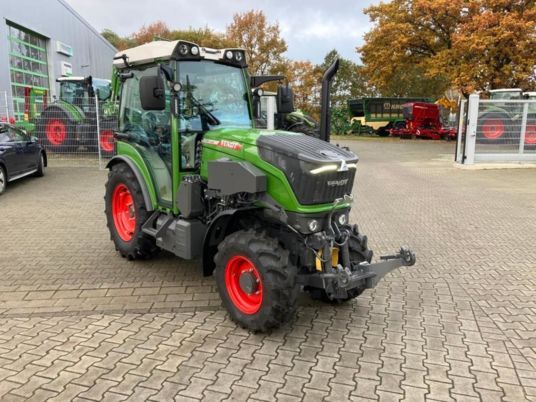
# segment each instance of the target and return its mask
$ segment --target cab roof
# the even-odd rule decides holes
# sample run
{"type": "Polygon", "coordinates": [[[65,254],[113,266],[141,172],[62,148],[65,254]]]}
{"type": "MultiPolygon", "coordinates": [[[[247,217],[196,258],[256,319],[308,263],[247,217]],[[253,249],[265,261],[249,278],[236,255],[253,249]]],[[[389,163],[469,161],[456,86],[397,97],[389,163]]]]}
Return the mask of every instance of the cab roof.
{"type": "Polygon", "coordinates": [[[121,69],[139,65],[150,64],[159,61],[163,61],[171,59],[198,60],[206,59],[211,60],[219,60],[238,65],[242,67],[246,66],[244,50],[235,48],[215,49],[206,47],[202,47],[194,43],[182,40],[168,41],[159,40],[151,42],[116,53],[113,64],[116,68],[121,69]],[[227,57],[228,51],[231,51],[232,57],[227,57]],[[188,52],[182,52],[186,46],[188,52]],[[239,58],[235,55],[240,54],[239,58]],[[195,53],[191,50],[194,49],[195,53]]]}

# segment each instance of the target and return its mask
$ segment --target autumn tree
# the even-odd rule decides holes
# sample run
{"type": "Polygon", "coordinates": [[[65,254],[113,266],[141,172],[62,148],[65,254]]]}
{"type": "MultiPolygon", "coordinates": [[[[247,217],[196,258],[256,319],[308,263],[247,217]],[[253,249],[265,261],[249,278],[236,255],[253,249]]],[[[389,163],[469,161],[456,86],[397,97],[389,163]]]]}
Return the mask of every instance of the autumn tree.
{"type": "Polygon", "coordinates": [[[248,62],[249,72],[253,75],[260,75],[267,74],[272,72],[273,67],[283,62],[283,54],[287,49],[286,42],[280,36],[279,24],[269,24],[264,13],[261,11],[252,10],[244,13],[235,14],[232,22],[226,29],[226,38],[237,47],[245,49],[248,62]]]}
{"type": "Polygon", "coordinates": [[[416,95],[437,96],[453,85],[466,94],[476,90],[486,90],[492,88],[517,86],[528,87],[535,82],[534,74],[536,38],[534,33],[536,28],[536,6],[533,0],[394,0],[390,2],[369,7],[365,11],[376,26],[365,35],[365,44],[358,48],[365,66],[364,72],[374,86],[384,95],[416,95]]]}
{"type": "Polygon", "coordinates": [[[197,29],[193,28],[172,30],[164,22],[158,21],[147,26],[142,26],[139,30],[132,34],[125,37],[121,37],[113,31],[106,29],[101,33],[110,43],[120,50],[140,45],[156,40],[176,40],[180,39],[192,42],[202,46],[215,48],[232,47],[232,44],[223,33],[219,33],[212,30],[207,27],[197,29]]]}
{"type": "Polygon", "coordinates": [[[294,93],[295,106],[303,111],[310,113],[314,112],[315,107],[318,103],[319,90],[320,86],[320,77],[316,68],[310,61],[306,60],[305,61],[300,60],[296,61],[288,61],[288,70],[287,77],[290,85],[292,86],[294,93]]]}

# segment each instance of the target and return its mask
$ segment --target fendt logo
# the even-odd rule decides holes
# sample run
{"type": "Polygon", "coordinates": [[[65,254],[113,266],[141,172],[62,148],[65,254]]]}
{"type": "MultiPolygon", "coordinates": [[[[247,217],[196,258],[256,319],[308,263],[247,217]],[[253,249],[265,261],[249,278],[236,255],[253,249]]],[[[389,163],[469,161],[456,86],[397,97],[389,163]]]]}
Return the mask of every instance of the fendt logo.
{"type": "Polygon", "coordinates": [[[343,186],[347,184],[349,179],[347,177],[346,179],[336,180],[327,181],[327,185],[332,187],[337,186],[343,186]]]}

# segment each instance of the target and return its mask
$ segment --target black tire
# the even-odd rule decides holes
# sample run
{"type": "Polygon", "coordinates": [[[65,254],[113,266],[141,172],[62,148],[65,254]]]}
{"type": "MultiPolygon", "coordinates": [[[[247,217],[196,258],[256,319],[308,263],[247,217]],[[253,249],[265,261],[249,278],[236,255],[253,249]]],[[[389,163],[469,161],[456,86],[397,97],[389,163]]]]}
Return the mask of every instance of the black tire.
{"type": "Polygon", "coordinates": [[[310,136],[316,138],[320,138],[320,134],[319,129],[312,127],[309,126],[305,124],[294,124],[287,129],[287,131],[302,133],[308,136],[310,136]]]}
{"type": "Polygon", "coordinates": [[[45,175],[46,167],[45,156],[43,152],[41,152],[39,156],[39,162],[38,160],[37,170],[34,175],[37,177],[42,177],[45,175]]]}
{"type": "Polygon", "coordinates": [[[0,195],[1,195],[5,192],[7,185],[7,173],[5,169],[1,164],[0,166],[0,195]]]}
{"type": "Polygon", "coordinates": [[[150,216],[150,212],[147,211],[143,197],[140,185],[131,169],[125,163],[120,163],[112,166],[108,176],[108,180],[105,186],[106,190],[105,195],[105,212],[108,226],[111,238],[115,245],[116,250],[124,257],[130,260],[149,258],[158,250],[154,239],[143,233],[142,226],[150,216]],[[112,204],[114,193],[120,185],[126,186],[132,197],[135,220],[135,228],[129,241],[125,240],[120,235],[114,219],[112,204]]]}
{"type": "Polygon", "coordinates": [[[378,136],[382,137],[386,137],[390,134],[387,128],[385,127],[380,127],[376,132],[378,136]]]}
{"type": "Polygon", "coordinates": [[[297,277],[297,269],[289,261],[289,252],[279,245],[278,241],[270,237],[265,233],[252,230],[242,230],[233,233],[226,237],[219,245],[214,259],[216,267],[214,273],[217,286],[224,305],[228,311],[232,319],[244,328],[254,331],[265,331],[271,328],[277,327],[289,320],[295,313],[298,292],[297,277]],[[237,306],[230,295],[232,291],[231,286],[226,281],[226,272],[231,269],[231,259],[245,257],[253,264],[254,268],[259,275],[258,279],[262,288],[262,297],[258,311],[246,314],[237,306]]]}
{"type": "Polygon", "coordinates": [[[44,111],[36,125],[36,132],[37,136],[46,149],[56,153],[66,153],[73,152],[77,149],[76,132],[76,124],[72,122],[67,113],[60,109],[56,108],[44,111]],[[64,130],[64,135],[58,137],[55,141],[51,135],[54,130],[54,126],[59,130],[64,130]],[[63,140],[59,141],[59,137],[63,137],[63,140]]]}
{"type": "MultiPolygon", "coordinates": [[[[352,233],[348,241],[349,245],[350,259],[352,263],[371,262],[373,255],[372,250],[368,249],[368,240],[366,235],[360,235],[356,226],[350,229],[352,233]]],[[[341,298],[330,298],[323,289],[310,289],[309,291],[312,298],[316,300],[320,300],[327,303],[333,304],[337,304],[349,301],[359,296],[365,289],[365,282],[362,287],[357,287],[352,289],[347,292],[347,297],[341,298]]]]}

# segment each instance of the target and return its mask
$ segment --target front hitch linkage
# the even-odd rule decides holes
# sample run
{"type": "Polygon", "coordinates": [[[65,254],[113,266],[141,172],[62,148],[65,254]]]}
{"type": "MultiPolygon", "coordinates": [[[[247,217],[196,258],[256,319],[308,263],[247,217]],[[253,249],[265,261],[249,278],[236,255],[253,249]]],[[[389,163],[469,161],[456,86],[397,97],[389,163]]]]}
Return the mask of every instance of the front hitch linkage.
{"type": "Polygon", "coordinates": [[[370,264],[366,263],[362,263],[359,265],[368,268],[369,272],[376,274],[367,280],[367,288],[375,287],[380,280],[389,272],[402,266],[413,266],[416,261],[415,253],[410,250],[408,246],[402,246],[398,254],[383,256],[380,257],[381,262],[374,263],[370,264]]]}

